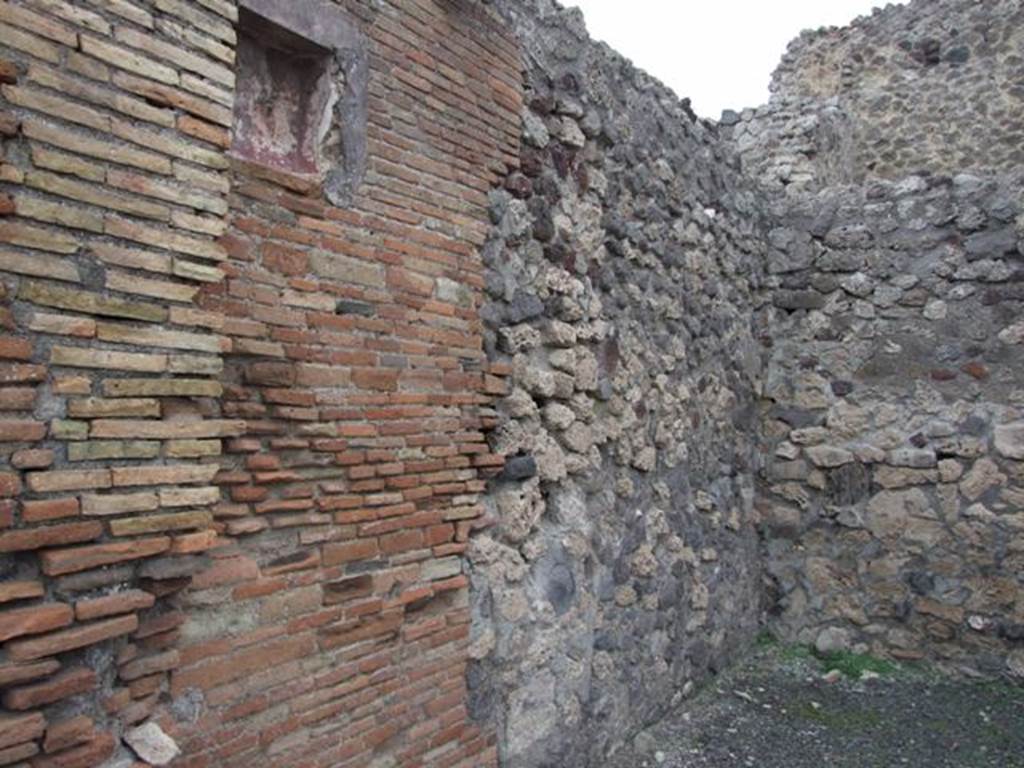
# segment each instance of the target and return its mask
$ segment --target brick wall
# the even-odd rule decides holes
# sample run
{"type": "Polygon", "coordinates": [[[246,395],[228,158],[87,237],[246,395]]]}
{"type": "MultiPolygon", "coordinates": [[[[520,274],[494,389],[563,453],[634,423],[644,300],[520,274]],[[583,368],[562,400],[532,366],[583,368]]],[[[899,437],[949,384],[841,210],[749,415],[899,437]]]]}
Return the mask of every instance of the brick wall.
{"type": "Polygon", "coordinates": [[[237,7],[227,0],[27,0],[0,4],[2,313],[0,454],[7,464],[0,476],[0,642],[0,765],[92,766],[127,755],[121,735],[147,755],[160,741],[130,729],[150,720],[177,741],[179,766],[489,765],[496,761],[492,739],[466,722],[464,670],[469,615],[462,556],[469,531],[480,523],[482,480],[499,461],[483,439],[505,371],[487,364],[478,318],[488,190],[515,160],[520,92],[517,51],[503,28],[474,3],[415,0],[343,3],[366,39],[368,64],[365,178],[349,206],[334,206],[310,179],[254,166],[230,155],[237,7]]]}

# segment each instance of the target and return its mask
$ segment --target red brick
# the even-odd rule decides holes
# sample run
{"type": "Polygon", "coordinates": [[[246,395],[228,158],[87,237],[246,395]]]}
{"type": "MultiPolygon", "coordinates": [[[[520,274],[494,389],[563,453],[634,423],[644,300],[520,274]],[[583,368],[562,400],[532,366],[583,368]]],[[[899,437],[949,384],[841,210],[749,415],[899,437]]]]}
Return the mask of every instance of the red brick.
{"type": "Polygon", "coordinates": [[[322,559],[322,563],[325,567],[329,567],[355,561],[371,559],[379,554],[377,539],[362,539],[354,541],[328,544],[324,546],[322,559]]]}
{"type": "Polygon", "coordinates": [[[306,274],[309,270],[309,260],[306,252],[273,243],[265,243],[261,249],[263,267],[271,271],[286,275],[295,275],[306,274]]]}
{"type": "Polygon", "coordinates": [[[18,82],[19,72],[17,65],[12,61],[5,59],[0,59],[0,83],[11,84],[15,84],[18,82]]]}
{"type": "Polygon", "coordinates": [[[86,621],[129,612],[145,609],[153,606],[155,599],[153,595],[141,590],[128,590],[103,597],[81,600],[75,603],[75,616],[80,621],[86,621]]]}
{"type": "Polygon", "coordinates": [[[0,534],[0,552],[9,552],[38,549],[90,541],[102,535],[103,527],[101,523],[94,521],[87,521],[14,531],[0,534]]]}
{"type": "Polygon", "coordinates": [[[0,611],[0,643],[21,636],[38,634],[67,626],[72,622],[74,614],[69,604],[53,603],[24,608],[0,611]]]}
{"type": "Polygon", "coordinates": [[[60,669],[61,663],[53,658],[41,661],[22,664],[16,663],[0,665],[0,687],[5,687],[34,680],[51,675],[60,669]]]}
{"type": "Polygon", "coordinates": [[[25,580],[19,581],[12,581],[0,582],[0,603],[4,603],[16,600],[29,599],[43,596],[45,592],[42,582],[25,580]]]}
{"type": "Polygon", "coordinates": [[[0,442],[29,442],[41,440],[46,434],[46,424],[38,422],[25,420],[0,420],[0,442]]]}
{"type": "Polygon", "coordinates": [[[0,388],[0,410],[10,411],[33,410],[36,397],[36,389],[28,387],[9,387],[7,388],[0,388]]]}
{"type": "MultiPolygon", "coordinates": [[[[41,758],[37,758],[32,761],[32,768],[93,768],[102,764],[113,755],[116,745],[114,736],[109,733],[99,733],[84,745],[41,758]]],[[[140,763],[136,763],[131,768],[139,768],[140,763]]]]}
{"type": "Polygon", "coordinates": [[[43,682],[10,689],[3,696],[4,707],[15,710],[25,710],[50,704],[94,689],[96,685],[96,675],[91,669],[78,669],[67,671],[43,682]]]}
{"type": "Polygon", "coordinates": [[[6,748],[42,737],[46,725],[46,721],[42,713],[38,712],[21,714],[0,714],[0,748],[6,748]]]}
{"type": "Polygon", "coordinates": [[[18,661],[28,661],[95,644],[104,640],[133,632],[138,626],[137,616],[131,615],[70,628],[39,637],[13,641],[7,644],[6,650],[10,659],[18,661]]]}
{"type": "Polygon", "coordinates": [[[207,690],[293,660],[308,657],[316,652],[316,644],[308,635],[267,642],[238,652],[219,660],[180,670],[172,675],[172,694],[176,695],[189,688],[195,687],[207,690]]]}
{"type": "Polygon", "coordinates": [[[8,498],[16,496],[21,490],[21,483],[19,475],[15,473],[0,472],[0,498],[8,498]]]}
{"type": "MultiPolygon", "coordinates": [[[[20,360],[30,360],[32,355],[33,349],[32,343],[28,339],[6,336],[0,336],[0,358],[20,360]]],[[[2,201],[0,201],[0,207],[2,207],[2,201]]]]}
{"type": "Polygon", "coordinates": [[[48,753],[53,753],[86,742],[93,736],[94,724],[92,719],[84,715],[80,715],[60,722],[50,726],[46,729],[45,739],[43,743],[44,751],[48,753]]]}
{"type": "Polygon", "coordinates": [[[47,449],[27,449],[18,451],[12,455],[11,465],[19,469],[44,469],[52,465],[55,457],[55,451],[47,449]]]}
{"type": "Polygon", "coordinates": [[[28,523],[35,523],[77,516],[81,513],[78,497],[70,498],[53,499],[38,501],[27,501],[22,504],[22,520],[28,523]]]}
{"type": "Polygon", "coordinates": [[[38,754],[39,748],[35,742],[24,743],[8,748],[0,749],[0,765],[7,766],[13,764],[17,764],[19,768],[25,765],[22,761],[35,755],[38,754]]]}
{"type": "Polygon", "coordinates": [[[380,537],[380,549],[385,554],[394,554],[424,547],[424,536],[422,530],[417,529],[415,530],[401,531],[386,535],[380,537]]]}
{"type": "Polygon", "coordinates": [[[51,576],[63,575],[107,565],[148,557],[166,551],[170,546],[170,539],[166,537],[153,537],[153,538],[122,541],[65,549],[44,551],[40,556],[44,573],[51,576]]]}

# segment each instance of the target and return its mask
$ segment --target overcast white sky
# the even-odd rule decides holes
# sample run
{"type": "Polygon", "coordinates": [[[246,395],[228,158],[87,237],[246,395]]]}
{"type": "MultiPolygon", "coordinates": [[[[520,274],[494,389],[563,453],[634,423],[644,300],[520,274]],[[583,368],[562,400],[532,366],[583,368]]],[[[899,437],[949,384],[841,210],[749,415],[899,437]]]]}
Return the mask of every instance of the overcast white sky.
{"type": "Polygon", "coordinates": [[[767,101],[770,76],[788,45],[803,29],[845,24],[887,0],[562,0],[565,5],[577,5],[583,10],[591,36],[608,44],[672,88],[681,97],[691,98],[694,110],[702,116],[717,119],[723,109],[757,106],[767,101]]]}

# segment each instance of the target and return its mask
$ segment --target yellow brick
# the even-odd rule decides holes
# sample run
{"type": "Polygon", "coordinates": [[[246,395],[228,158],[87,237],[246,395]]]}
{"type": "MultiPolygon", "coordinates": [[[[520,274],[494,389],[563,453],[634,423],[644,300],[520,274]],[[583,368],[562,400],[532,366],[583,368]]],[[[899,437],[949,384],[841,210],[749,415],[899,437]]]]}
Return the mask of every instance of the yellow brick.
{"type": "Polygon", "coordinates": [[[200,529],[209,527],[213,521],[211,513],[207,511],[191,511],[190,512],[159,514],[140,517],[111,520],[110,525],[111,533],[115,536],[133,536],[141,534],[177,530],[200,529]]]}
{"type": "Polygon", "coordinates": [[[80,442],[69,444],[67,450],[68,461],[89,461],[139,459],[154,459],[159,456],[161,444],[156,441],[146,441],[134,440],[112,441],[85,440],[80,442]]]}
{"type": "Polygon", "coordinates": [[[144,492],[140,493],[100,495],[96,494],[82,494],[81,499],[81,510],[84,515],[97,516],[115,515],[134,512],[153,511],[159,509],[159,500],[155,493],[144,492]]]}
{"type": "Polygon", "coordinates": [[[110,186],[196,209],[204,210],[220,215],[226,214],[228,206],[223,198],[196,191],[194,187],[165,181],[135,173],[112,168],[107,175],[107,182],[110,186]]]}
{"type": "Polygon", "coordinates": [[[82,34],[81,39],[81,50],[85,53],[98,59],[114,67],[129,71],[160,82],[175,85],[179,82],[178,74],[176,70],[160,63],[122,46],[118,46],[88,35],[82,34]]]}
{"type": "Polygon", "coordinates": [[[222,281],[224,277],[224,273],[218,268],[196,263],[189,261],[175,258],[173,266],[173,274],[179,277],[190,279],[202,282],[217,283],[222,281]]]}
{"type": "Polygon", "coordinates": [[[92,205],[138,216],[165,221],[169,218],[170,211],[168,207],[135,197],[111,193],[103,187],[93,184],[78,181],[46,172],[34,171],[26,174],[24,183],[28,186],[92,205]]]}
{"type": "Polygon", "coordinates": [[[208,216],[195,215],[176,210],[171,213],[171,224],[176,228],[189,230],[196,233],[217,237],[222,236],[226,230],[226,223],[221,219],[208,216]]]}
{"type": "Polygon", "coordinates": [[[27,137],[53,145],[69,151],[158,173],[168,174],[172,171],[169,159],[161,155],[92,138],[84,134],[58,127],[30,118],[23,123],[22,130],[27,137]]]}
{"type": "Polygon", "coordinates": [[[0,24],[0,47],[9,46],[57,65],[60,61],[60,49],[55,45],[28,33],[11,26],[0,24]]]}
{"type": "Polygon", "coordinates": [[[76,51],[70,51],[67,55],[66,67],[68,71],[90,79],[105,83],[110,81],[111,77],[111,71],[109,67],[101,62],[91,57],[82,54],[76,51]]]}
{"type": "Polygon", "coordinates": [[[219,397],[223,391],[222,385],[217,381],[198,379],[105,379],[103,383],[103,392],[108,397],[219,397]]]}
{"type": "Polygon", "coordinates": [[[95,336],[96,324],[93,319],[38,312],[34,312],[28,324],[28,329],[41,333],[88,338],[95,336]]]}
{"type": "Polygon", "coordinates": [[[0,181],[15,184],[21,184],[23,180],[23,174],[21,170],[10,164],[0,162],[0,181]]]}
{"type": "Polygon", "coordinates": [[[158,490],[158,495],[161,507],[204,506],[218,503],[220,499],[220,489],[215,486],[193,488],[166,488],[158,490]]]}
{"type": "Polygon", "coordinates": [[[77,267],[71,262],[61,258],[39,254],[27,255],[6,249],[0,248],[0,270],[38,277],[45,277],[70,282],[81,282],[77,267]]]}
{"type": "Polygon", "coordinates": [[[62,419],[58,419],[50,421],[50,438],[62,441],[84,441],[88,439],[89,426],[88,422],[62,419]]]}
{"type": "Polygon", "coordinates": [[[23,280],[18,288],[17,297],[21,300],[40,305],[91,314],[152,322],[164,322],[168,316],[166,308],[154,304],[126,301],[89,292],[51,284],[34,280],[23,280]]]}
{"type": "Polygon", "coordinates": [[[123,25],[115,30],[115,38],[123,44],[142,51],[155,57],[175,64],[178,68],[187,70],[233,89],[235,84],[234,74],[231,69],[189,51],[179,44],[169,43],[154,36],[123,25]]]}
{"type": "Polygon", "coordinates": [[[222,445],[220,440],[214,439],[212,440],[170,440],[165,445],[165,453],[167,457],[182,458],[195,458],[222,455],[222,445]]]}
{"type": "Polygon", "coordinates": [[[168,370],[173,373],[219,376],[223,370],[223,360],[218,357],[179,354],[171,356],[168,370]]]}
{"type": "Polygon", "coordinates": [[[103,243],[92,245],[91,250],[101,261],[119,266],[165,274],[170,274],[172,267],[172,257],[168,255],[150,251],[120,247],[103,243]]]}
{"type": "Polygon", "coordinates": [[[52,387],[54,394],[67,395],[81,395],[88,394],[91,390],[92,381],[90,377],[82,376],[65,375],[53,377],[52,387]]]}
{"type": "Polygon", "coordinates": [[[78,251],[79,243],[75,238],[65,233],[22,223],[6,221],[0,223],[0,243],[4,243],[28,248],[66,254],[72,254],[78,251]]]}
{"type": "Polygon", "coordinates": [[[104,218],[102,214],[79,208],[73,207],[23,194],[17,194],[14,199],[16,212],[19,216],[70,228],[79,229],[100,233],[104,232],[104,218]]]}
{"type": "Polygon", "coordinates": [[[106,231],[108,235],[134,241],[147,245],[215,261],[224,261],[228,257],[222,246],[210,240],[182,235],[174,232],[145,226],[118,217],[109,217],[106,223],[106,231]]]}
{"type": "Polygon", "coordinates": [[[230,0],[197,0],[198,4],[224,17],[233,22],[238,22],[238,11],[237,4],[230,0]]]}
{"type": "Polygon", "coordinates": [[[157,21],[157,29],[163,36],[200,50],[204,53],[232,66],[235,62],[235,51],[233,46],[226,45],[207,35],[199,32],[194,27],[181,25],[166,18],[157,21]]]}
{"type": "Polygon", "coordinates": [[[170,421],[119,419],[98,419],[93,421],[90,436],[94,438],[132,438],[161,440],[213,438],[243,434],[246,430],[245,421],[221,420],[170,421]]]}
{"type": "Polygon", "coordinates": [[[105,468],[100,470],[86,470],[80,471],[74,470],[28,473],[27,478],[28,487],[35,492],[57,492],[88,489],[99,489],[111,487],[111,472],[105,468]]]}
{"type": "Polygon", "coordinates": [[[2,89],[3,96],[12,104],[86,126],[104,132],[110,131],[110,117],[95,110],[39,90],[5,85],[2,89]]]}
{"type": "Polygon", "coordinates": [[[202,148],[191,142],[184,140],[180,133],[163,134],[141,128],[129,122],[115,118],[110,122],[113,135],[136,144],[170,156],[216,169],[224,169],[228,167],[228,160],[222,153],[202,148]]]}
{"type": "Polygon", "coordinates": [[[137,5],[127,0],[86,0],[91,4],[147,28],[152,28],[154,25],[152,15],[137,5]]]}
{"type": "MultiPolygon", "coordinates": [[[[193,75],[184,72],[181,79],[181,87],[185,90],[221,105],[229,110],[233,109],[234,101],[234,92],[226,90],[193,75]]],[[[230,128],[231,122],[226,123],[221,120],[214,119],[213,121],[230,128]]]]}
{"type": "Polygon", "coordinates": [[[230,182],[225,174],[208,172],[180,162],[173,162],[173,171],[175,178],[183,182],[192,184],[199,188],[217,193],[226,194],[230,191],[230,182]]]}
{"type": "Polygon", "coordinates": [[[175,115],[171,110],[158,108],[150,105],[143,100],[128,96],[118,91],[96,85],[87,81],[72,77],[66,73],[43,65],[33,64],[29,69],[27,80],[86,101],[116,110],[130,116],[166,127],[173,127],[175,123],[175,115]]]}
{"type": "Polygon", "coordinates": [[[8,2],[0,2],[0,22],[5,22],[25,29],[71,48],[77,48],[78,38],[76,32],[71,28],[46,16],[34,12],[19,6],[13,5],[8,2]]]}
{"type": "Polygon", "coordinates": [[[103,35],[109,35],[111,31],[110,24],[103,19],[100,15],[84,9],[73,6],[66,0],[29,0],[32,6],[48,12],[73,24],[99,33],[103,35]]]}
{"type": "Polygon", "coordinates": [[[225,324],[224,315],[218,312],[209,312],[187,307],[171,306],[170,311],[170,322],[177,325],[205,327],[214,330],[222,330],[225,324]]]}
{"type": "Polygon", "coordinates": [[[281,358],[285,357],[285,351],[282,343],[255,339],[250,339],[237,337],[232,340],[233,344],[232,353],[239,354],[281,358]]]}
{"type": "Polygon", "coordinates": [[[219,471],[219,465],[204,465],[184,464],[184,465],[113,468],[111,472],[114,486],[122,487],[170,485],[179,484],[208,484],[219,471]]]}
{"type": "Polygon", "coordinates": [[[92,398],[74,399],[68,401],[68,415],[74,418],[152,417],[160,417],[161,413],[160,401],[153,398],[92,398]]]}
{"type": "Polygon", "coordinates": [[[151,326],[135,326],[103,322],[97,326],[97,337],[103,341],[132,344],[139,346],[148,346],[220,353],[226,340],[217,336],[159,329],[151,326]]]}
{"type": "Polygon", "coordinates": [[[61,152],[33,143],[31,147],[32,162],[36,167],[68,174],[72,174],[84,179],[95,182],[103,182],[107,173],[103,166],[84,160],[78,157],[61,152]]]}
{"type": "Polygon", "coordinates": [[[227,127],[231,125],[233,120],[231,107],[201,97],[202,93],[197,96],[184,90],[160,83],[125,72],[115,72],[112,79],[116,86],[126,92],[140,96],[153,103],[179,109],[211,122],[227,127]]]}
{"type": "Polygon", "coordinates": [[[167,369],[168,361],[166,355],[158,354],[133,353],[70,347],[52,347],[50,361],[52,365],[145,372],[162,372],[167,369]]]}
{"type": "MultiPolygon", "coordinates": [[[[182,0],[155,0],[155,7],[162,12],[175,16],[191,25],[231,44],[236,43],[236,36],[233,25],[195,8],[195,3],[189,3],[182,0]]],[[[227,8],[228,3],[219,3],[212,9],[226,17],[232,22],[237,21],[237,9],[227,8]]],[[[208,7],[207,3],[199,3],[208,7]]]]}
{"type": "Polygon", "coordinates": [[[196,286],[150,279],[127,273],[114,270],[109,270],[106,276],[106,287],[112,290],[163,299],[170,301],[191,302],[200,289],[196,286]]]}

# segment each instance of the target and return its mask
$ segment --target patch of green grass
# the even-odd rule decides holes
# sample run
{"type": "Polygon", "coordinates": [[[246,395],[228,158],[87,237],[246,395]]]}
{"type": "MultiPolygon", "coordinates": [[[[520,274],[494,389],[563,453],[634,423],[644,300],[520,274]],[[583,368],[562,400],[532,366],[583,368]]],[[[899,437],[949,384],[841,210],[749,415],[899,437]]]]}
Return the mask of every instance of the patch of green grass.
{"type": "Polygon", "coordinates": [[[870,672],[883,676],[891,676],[897,672],[898,668],[894,663],[866,654],[860,654],[847,651],[835,651],[821,656],[820,660],[824,672],[837,670],[850,679],[860,679],[865,672],[870,672]]]}
{"type": "Polygon", "coordinates": [[[808,660],[813,658],[813,653],[810,647],[802,645],[788,645],[781,648],[780,653],[781,660],[788,662],[803,661],[808,660]]]}
{"type": "Polygon", "coordinates": [[[816,707],[809,703],[802,703],[793,709],[793,713],[797,718],[811,722],[833,730],[852,732],[868,731],[877,729],[883,725],[884,721],[882,715],[875,710],[855,709],[833,710],[820,706],[816,707]]]}
{"type": "Polygon", "coordinates": [[[779,642],[777,638],[768,630],[763,630],[755,637],[755,645],[759,648],[769,648],[777,646],[779,642]]]}

